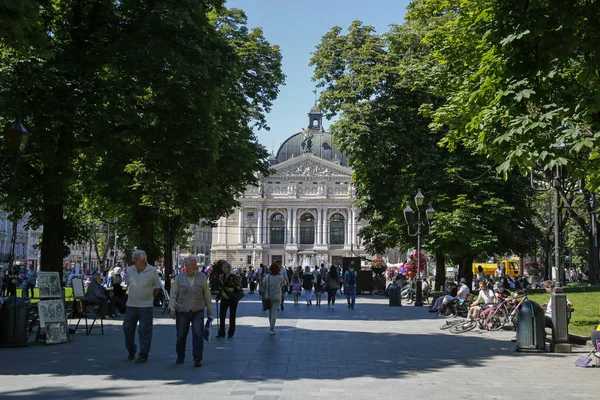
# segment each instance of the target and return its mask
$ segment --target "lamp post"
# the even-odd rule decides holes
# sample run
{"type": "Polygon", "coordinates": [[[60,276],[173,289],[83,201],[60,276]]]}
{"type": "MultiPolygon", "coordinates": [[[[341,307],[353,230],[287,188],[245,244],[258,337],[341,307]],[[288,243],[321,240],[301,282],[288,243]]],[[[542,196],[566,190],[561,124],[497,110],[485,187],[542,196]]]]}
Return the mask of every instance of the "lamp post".
{"type": "Polygon", "coordinates": [[[165,265],[165,289],[170,292],[172,273],[173,275],[173,253],[174,231],[176,227],[175,225],[177,221],[182,215],[183,211],[180,207],[174,207],[173,214],[168,217],[166,222],[167,228],[164,263],[165,265]]]}
{"type": "Polygon", "coordinates": [[[557,165],[550,171],[546,170],[547,175],[552,181],[552,185],[545,188],[536,187],[534,184],[534,178],[532,173],[531,178],[531,185],[534,190],[541,191],[546,191],[553,187],[554,191],[554,220],[555,224],[554,251],[554,264],[552,268],[552,277],[555,282],[555,286],[551,294],[552,310],[552,342],[551,351],[562,353],[567,353],[571,352],[571,347],[568,336],[567,311],[567,301],[566,294],[563,287],[563,279],[564,275],[561,260],[561,231],[560,192],[565,172],[561,166],[557,165]]]}
{"type": "MultiPolygon", "coordinates": [[[[411,224],[414,212],[407,201],[407,206],[404,210],[404,217],[407,224],[409,236],[417,236],[417,275],[415,299],[414,306],[423,306],[422,285],[422,280],[420,266],[421,236],[425,234],[422,228],[425,222],[421,220],[421,214],[420,209],[424,202],[424,197],[419,188],[418,192],[414,199],[415,201],[417,216],[417,221],[416,232],[411,232],[411,224]]],[[[434,216],[435,212],[430,203],[430,205],[425,212],[428,228],[434,216]]],[[[427,233],[429,233],[429,228],[427,233]]]]}
{"type": "MultiPolygon", "coordinates": [[[[18,160],[25,148],[29,138],[30,134],[18,119],[13,123],[8,125],[3,132],[2,142],[3,148],[7,153],[15,158],[13,182],[13,189],[16,184],[16,180],[18,160]]],[[[16,218],[14,213],[11,213],[12,218],[12,230],[9,259],[9,271],[12,273],[15,255],[16,240],[18,223],[18,218],[16,218]]]]}

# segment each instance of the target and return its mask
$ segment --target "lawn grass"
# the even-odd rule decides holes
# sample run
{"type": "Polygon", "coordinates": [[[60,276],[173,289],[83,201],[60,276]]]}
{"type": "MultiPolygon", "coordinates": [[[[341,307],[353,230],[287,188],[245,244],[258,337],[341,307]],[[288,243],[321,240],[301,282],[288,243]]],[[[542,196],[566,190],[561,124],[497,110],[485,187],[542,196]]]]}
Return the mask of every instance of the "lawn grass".
{"type": "MultiPolygon", "coordinates": [[[[34,296],[31,300],[32,303],[36,303],[40,300],[39,297],[39,290],[38,288],[34,288],[34,296]]],[[[66,287],[65,290],[65,299],[67,300],[72,299],[72,288],[70,287],[66,287]]],[[[21,298],[22,289],[17,288],[17,298],[21,298]]]]}
{"type": "MultiPolygon", "coordinates": [[[[567,293],[567,297],[573,304],[574,311],[569,326],[569,332],[575,334],[589,337],[592,331],[596,329],[600,318],[600,291],[594,292],[567,293]]],[[[550,297],[550,294],[528,294],[528,298],[541,305],[547,303],[550,297]]]]}

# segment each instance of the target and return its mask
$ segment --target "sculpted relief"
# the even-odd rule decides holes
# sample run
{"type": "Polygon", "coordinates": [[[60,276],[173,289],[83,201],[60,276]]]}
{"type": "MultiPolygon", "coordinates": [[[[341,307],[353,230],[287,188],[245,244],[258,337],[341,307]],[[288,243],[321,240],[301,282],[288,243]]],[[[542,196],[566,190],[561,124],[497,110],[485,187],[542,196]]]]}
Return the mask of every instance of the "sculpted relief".
{"type": "Polygon", "coordinates": [[[347,173],[334,170],[326,166],[318,164],[312,161],[307,160],[302,162],[295,164],[285,168],[279,169],[275,174],[282,176],[320,176],[339,175],[341,174],[346,175],[347,173]]]}

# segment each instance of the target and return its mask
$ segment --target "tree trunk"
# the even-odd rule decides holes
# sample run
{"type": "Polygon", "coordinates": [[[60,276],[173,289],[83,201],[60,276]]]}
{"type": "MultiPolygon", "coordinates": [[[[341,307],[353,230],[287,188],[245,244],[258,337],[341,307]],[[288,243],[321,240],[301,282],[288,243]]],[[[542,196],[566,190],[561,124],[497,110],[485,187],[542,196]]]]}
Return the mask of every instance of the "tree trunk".
{"type": "Polygon", "coordinates": [[[442,290],[445,284],[446,275],[445,274],[446,270],[445,269],[445,255],[441,252],[436,252],[436,269],[435,290],[442,290]]]}
{"type": "Polygon", "coordinates": [[[156,261],[160,258],[161,250],[155,239],[154,232],[154,227],[155,217],[150,208],[142,206],[137,206],[135,210],[138,232],[138,239],[137,248],[146,252],[148,263],[154,265],[156,261]]]}
{"type": "Polygon", "coordinates": [[[459,278],[465,278],[470,289],[472,286],[473,276],[473,272],[472,267],[474,260],[473,256],[466,256],[460,259],[459,266],[459,278]]]}
{"type": "Polygon", "coordinates": [[[62,204],[49,204],[45,203],[43,210],[43,230],[42,234],[40,262],[42,271],[55,271],[60,273],[61,282],[62,282],[63,266],[63,259],[67,254],[64,243],[64,221],[63,217],[64,207],[62,204]]]}

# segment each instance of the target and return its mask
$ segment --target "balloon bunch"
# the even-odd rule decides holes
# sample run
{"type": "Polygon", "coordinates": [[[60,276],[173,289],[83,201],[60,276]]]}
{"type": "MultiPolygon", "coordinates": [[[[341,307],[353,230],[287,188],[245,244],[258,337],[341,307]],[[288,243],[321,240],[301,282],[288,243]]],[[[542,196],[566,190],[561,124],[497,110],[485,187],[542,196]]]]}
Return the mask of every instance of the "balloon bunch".
{"type": "Polygon", "coordinates": [[[417,276],[417,270],[424,271],[428,260],[423,250],[420,251],[420,257],[418,257],[418,253],[416,249],[413,252],[409,254],[407,262],[404,264],[406,271],[406,276],[413,277],[417,276]],[[417,263],[419,264],[417,268],[417,263]]]}

